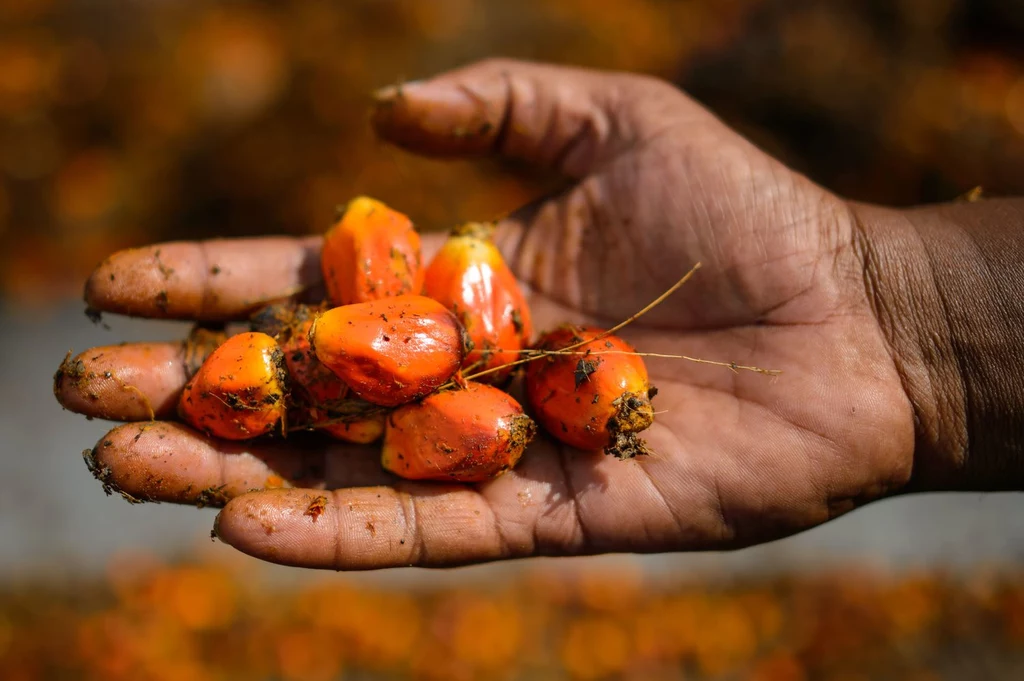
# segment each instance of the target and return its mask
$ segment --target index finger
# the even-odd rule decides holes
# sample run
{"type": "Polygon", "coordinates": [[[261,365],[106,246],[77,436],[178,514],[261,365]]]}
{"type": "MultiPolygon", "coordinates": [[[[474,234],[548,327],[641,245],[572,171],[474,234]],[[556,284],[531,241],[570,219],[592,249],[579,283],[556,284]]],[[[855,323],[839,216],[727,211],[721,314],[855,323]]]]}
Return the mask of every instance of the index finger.
{"type": "Polygon", "coordinates": [[[173,242],[120,251],[106,259],[90,276],[85,286],[85,301],[92,310],[141,317],[211,321],[244,319],[257,309],[270,302],[299,296],[320,284],[322,278],[320,266],[321,236],[303,238],[279,237],[210,240],[195,242],[173,242]]]}

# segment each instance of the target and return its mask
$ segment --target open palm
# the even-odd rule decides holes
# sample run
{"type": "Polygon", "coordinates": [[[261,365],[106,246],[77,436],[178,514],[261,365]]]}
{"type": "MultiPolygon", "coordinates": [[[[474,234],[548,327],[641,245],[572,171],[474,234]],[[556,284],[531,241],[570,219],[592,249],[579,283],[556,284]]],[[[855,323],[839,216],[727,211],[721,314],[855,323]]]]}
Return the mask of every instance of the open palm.
{"type": "MultiPolygon", "coordinates": [[[[817,524],[900,488],[910,479],[915,433],[911,407],[870,303],[857,223],[847,204],[763,154],[672,87],[653,79],[492,60],[381,95],[374,123],[381,135],[415,151],[436,155],[503,154],[560,170],[578,182],[564,193],[537,202],[502,222],[497,238],[516,274],[529,286],[536,325],[542,330],[568,320],[608,326],[629,316],[661,294],[698,260],[705,266],[685,288],[622,333],[641,350],[780,369],[779,378],[668,359],[649,359],[658,419],[645,435],[653,454],[626,462],[538,438],[514,471],[486,484],[453,486],[400,481],[383,472],[373,449],[310,441],[239,444],[212,441],[177,423],[147,419],[171,416],[185,378],[182,344],[155,344],[93,349],[64,367],[56,391],[63,405],[85,414],[133,422],[112,430],[87,458],[98,478],[131,498],[195,504],[226,504],[216,528],[222,540],[257,557],[286,564],[341,569],[413,565],[447,565],[525,556],[724,548],[770,540],[817,524]]],[[[94,273],[86,293],[94,308],[129,314],[213,320],[242,317],[254,304],[316,285],[318,240],[262,239],[162,245],[118,254],[94,273]]]]}

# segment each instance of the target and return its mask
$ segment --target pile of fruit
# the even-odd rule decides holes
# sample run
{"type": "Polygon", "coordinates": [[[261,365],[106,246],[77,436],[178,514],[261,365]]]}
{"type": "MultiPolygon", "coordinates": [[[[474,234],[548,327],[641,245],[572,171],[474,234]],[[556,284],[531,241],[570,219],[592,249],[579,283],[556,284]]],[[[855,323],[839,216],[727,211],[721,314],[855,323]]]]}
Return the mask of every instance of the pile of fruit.
{"type": "Polygon", "coordinates": [[[563,326],[541,335],[535,342],[527,299],[492,239],[493,225],[471,223],[454,228],[437,254],[424,267],[418,235],[409,217],[373,199],[359,196],[342,209],[324,239],[321,262],[327,300],[314,306],[291,301],[269,305],[253,314],[250,331],[227,337],[203,359],[181,394],[177,412],[184,421],[211,437],[233,440],[285,436],[294,430],[310,430],[347,442],[369,444],[383,439],[381,464],[395,475],[415,480],[484,481],[512,468],[538,430],[535,422],[509,392],[521,386],[532,415],[551,436],[567,445],[628,458],[647,451],[637,434],[653,424],[653,394],[642,357],[613,333],[590,327],[563,326]]]}
{"type": "Polygon", "coordinates": [[[0,678],[9,681],[335,681],[376,678],[391,681],[605,681],[942,681],[956,679],[1019,679],[1024,665],[1024,574],[1019,565],[953,575],[936,571],[905,573],[848,566],[839,571],[785,576],[713,576],[678,562],[673,570],[647,574],[631,559],[607,564],[524,563],[509,571],[449,573],[449,578],[409,588],[404,582],[375,582],[356,575],[305,575],[296,581],[272,581],[253,564],[214,560],[212,543],[208,559],[166,562],[146,553],[113,555],[105,576],[75,568],[64,578],[0,582],[0,678]]]}

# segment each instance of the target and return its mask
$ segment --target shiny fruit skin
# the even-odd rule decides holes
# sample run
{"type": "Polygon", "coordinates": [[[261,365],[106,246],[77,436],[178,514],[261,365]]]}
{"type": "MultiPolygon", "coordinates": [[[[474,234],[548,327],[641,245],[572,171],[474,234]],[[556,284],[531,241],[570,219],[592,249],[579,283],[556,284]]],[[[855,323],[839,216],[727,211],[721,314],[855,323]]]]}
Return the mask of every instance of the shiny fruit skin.
{"type": "Polygon", "coordinates": [[[210,355],[187,384],[179,401],[179,414],[188,424],[209,435],[230,440],[243,440],[270,433],[282,420],[286,411],[287,381],[283,355],[276,341],[265,333],[249,332],[230,337],[210,355]]]}
{"type": "Polygon", "coordinates": [[[422,287],[423,273],[421,263],[420,238],[408,217],[371,198],[358,197],[347,204],[336,222],[325,235],[321,257],[321,266],[329,299],[335,305],[361,303],[393,296],[419,293],[422,287]]]}
{"type": "Polygon", "coordinates": [[[293,426],[304,427],[326,434],[335,439],[357,444],[370,444],[383,437],[385,414],[380,412],[363,415],[352,413],[344,414],[344,421],[339,421],[342,416],[334,411],[350,393],[348,386],[316,358],[309,341],[309,332],[315,315],[321,311],[317,308],[296,303],[281,303],[266,307],[253,320],[254,326],[263,329],[278,340],[282,350],[292,389],[290,404],[289,421],[293,426]],[[331,420],[330,425],[320,425],[331,420]]]}
{"type": "Polygon", "coordinates": [[[291,387],[289,421],[293,426],[306,427],[342,441],[358,444],[369,444],[381,439],[384,431],[385,414],[379,411],[363,415],[354,413],[340,414],[334,411],[349,394],[348,386],[316,358],[309,341],[309,332],[314,318],[321,310],[315,307],[289,302],[271,305],[259,312],[253,319],[253,325],[273,336],[282,349],[291,387]],[[330,425],[320,425],[330,420],[330,425]]]}
{"type": "Polygon", "coordinates": [[[318,359],[345,383],[360,398],[373,404],[392,407],[411,402],[432,392],[450,380],[458,369],[465,355],[464,331],[455,316],[439,302],[422,296],[407,295],[334,308],[317,317],[310,331],[310,341],[318,359]]]}
{"type": "Polygon", "coordinates": [[[399,407],[388,416],[382,455],[382,466],[400,477],[416,480],[475,482],[491,479],[515,466],[527,445],[536,433],[536,425],[513,398],[497,388],[481,383],[469,382],[466,388],[442,391],[431,395],[420,402],[399,407]]]}
{"type": "Polygon", "coordinates": [[[349,391],[348,386],[318,361],[310,346],[308,336],[312,323],[311,319],[297,326],[297,334],[281,346],[289,374],[294,380],[294,384],[301,388],[303,395],[303,401],[311,405],[321,405],[344,399],[349,391]]]}
{"type": "Polygon", "coordinates": [[[541,336],[535,347],[539,350],[560,350],[587,340],[570,355],[556,355],[541,358],[526,364],[525,387],[527,401],[535,417],[549,434],[561,442],[585,450],[603,450],[624,459],[646,452],[646,448],[635,434],[651,426],[654,414],[650,399],[656,391],[650,385],[644,361],[628,343],[613,335],[594,340],[603,331],[595,328],[564,326],[541,336]]]}
{"type": "MultiPolygon", "coordinates": [[[[472,342],[473,349],[465,358],[462,368],[471,374],[492,369],[520,359],[519,350],[528,346],[532,331],[530,311],[518,282],[490,237],[493,226],[470,222],[454,230],[426,269],[424,280],[424,294],[442,303],[458,316],[472,342]]],[[[513,368],[509,367],[483,376],[479,380],[500,385],[507,379],[513,368]]]]}
{"type": "Polygon", "coordinates": [[[253,330],[264,332],[273,337],[280,345],[290,379],[292,406],[301,405],[316,408],[345,398],[349,391],[346,385],[316,358],[309,343],[309,332],[315,315],[321,312],[321,308],[289,302],[267,306],[252,318],[253,330]]]}

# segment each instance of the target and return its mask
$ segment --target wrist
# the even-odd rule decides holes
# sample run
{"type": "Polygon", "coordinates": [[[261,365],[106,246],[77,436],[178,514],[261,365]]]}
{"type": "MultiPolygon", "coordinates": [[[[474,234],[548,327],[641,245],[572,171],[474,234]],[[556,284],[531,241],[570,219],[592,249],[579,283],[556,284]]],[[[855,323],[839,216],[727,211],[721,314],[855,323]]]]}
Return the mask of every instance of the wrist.
{"type": "Polygon", "coordinates": [[[1024,489],[1024,372],[1017,370],[1024,345],[1024,203],[1010,200],[898,210],[853,203],[866,290],[915,414],[915,452],[910,488],[920,490],[1024,489]]]}

